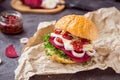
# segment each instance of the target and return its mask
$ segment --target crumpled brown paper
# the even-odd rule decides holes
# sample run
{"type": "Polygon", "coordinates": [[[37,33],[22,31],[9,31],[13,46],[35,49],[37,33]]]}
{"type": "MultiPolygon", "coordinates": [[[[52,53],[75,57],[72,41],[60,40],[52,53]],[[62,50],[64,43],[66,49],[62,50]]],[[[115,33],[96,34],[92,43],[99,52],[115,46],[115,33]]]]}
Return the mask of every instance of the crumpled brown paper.
{"type": "Polygon", "coordinates": [[[23,54],[21,56],[19,60],[19,64],[16,70],[15,71],[15,79],[18,80],[29,80],[30,77],[34,75],[42,75],[51,74],[70,73],[75,73],[79,71],[90,70],[96,68],[102,69],[103,70],[107,68],[108,67],[110,67],[114,69],[116,73],[120,73],[120,51],[119,53],[120,45],[120,13],[116,8],[112,7],[113,8],[103,8],[93,12],[90,12],[84,15],[87,17],[95,23],[95,24],[98,28],[99,33],[99,37],[94,43],[94,48],[95,48],[97,53],[90,64],[82,66],[81,64],[64,64],[58,63],[50,59],[51,58],[45,55],[44,47],[42,41],[43,36],[45,33],[49,33],[51,31],[55,22],[44,22],[39,24],[39,26],[38,30],[30,40],[23,50],[23,54]],[[48,31],[49,29],[50,31],[48,31]]]}

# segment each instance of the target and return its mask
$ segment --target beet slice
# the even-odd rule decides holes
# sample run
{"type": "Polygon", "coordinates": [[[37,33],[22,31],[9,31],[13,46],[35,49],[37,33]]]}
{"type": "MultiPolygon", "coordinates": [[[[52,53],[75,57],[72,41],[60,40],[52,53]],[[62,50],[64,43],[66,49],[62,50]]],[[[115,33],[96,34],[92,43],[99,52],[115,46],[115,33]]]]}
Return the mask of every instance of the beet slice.
{"type": "Polygon", "coordinates": [[[31,2],[31,0],[24,0],[24,4],[28,6],[30,6],[31,2]]]}
{"type": "Polygon", "coordinates": [[[42,0],[31,0],[31,2],[30,7],[33,8],[40,8],[42,3],[42,0]]]}
{"type": "Polygon", "coordinates": [[[90,56],[85,53],[85,55],[81,58],[80,58],[73,56],[72,52],[69,50],[64,50],[66,49],[62,46],[59,46],[54,43],[54,37],[50,37],[49,40],[50,43],[56,47],[56,48],[61,50],[64,51],[67,56],[71,59],[76,62],[85,62],[89,60],[90,58],[91,60],[91,56],[90,56]]]}
{"type": "Polygon", "coordinates": [[[42,0],[21,0],[22,3],[32,8],[40,8],[42,4],[42,0]]]}
{"type": "Polygon", "coordinates": [[[18,56],[18,55],[13,45],[12,44],[10,45],[5,49],[5,53],[7,57],[12,58],[17,58],[18,56]]]}

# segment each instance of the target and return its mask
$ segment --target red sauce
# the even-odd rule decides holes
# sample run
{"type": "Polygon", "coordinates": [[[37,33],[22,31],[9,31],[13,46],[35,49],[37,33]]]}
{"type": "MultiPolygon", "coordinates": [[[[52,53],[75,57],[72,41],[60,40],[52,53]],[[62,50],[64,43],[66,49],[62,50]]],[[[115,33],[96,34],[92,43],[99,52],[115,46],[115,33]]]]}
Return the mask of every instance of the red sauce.
{"type": "Polygon", "coordinates": [[[6,13],[8,12],[4,13],[4,11],[2,15],[0,18],[0,28],[1,32],[9,34],[15,34],[19,33],[23,31],[23,24],[22,19],[20,14],[19,16],[19,13],[15,11],[14,10],[12,14],[12,12],[8,13],[10,12],[6,13]]]}

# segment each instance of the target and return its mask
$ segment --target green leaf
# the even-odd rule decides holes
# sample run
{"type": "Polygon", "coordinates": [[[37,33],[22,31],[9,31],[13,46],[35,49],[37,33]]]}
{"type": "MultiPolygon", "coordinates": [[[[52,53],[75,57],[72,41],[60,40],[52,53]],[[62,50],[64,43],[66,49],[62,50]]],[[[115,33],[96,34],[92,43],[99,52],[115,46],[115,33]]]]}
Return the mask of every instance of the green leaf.
{"type": "Polygon", "coordinates": [[[59,56],[62,57],[67,58],[66,54],[61,50],[58,49],[53,46],[49,41],[50,34],[46,34],[43,40],[44,40],[44,46],[46,50],[46,55],[50,56],[51,55],[56,52],[56,54],[57,52],[59,56]]]}
{"type": "Polygon", "coordinates": [[[47,42],[49,40],[50,34],[46,34],[43,40],[45,42],[47,42]]]}
{"type": "MultiPolygon", "coordinates": [[[[64,52],[64,51],[58,49],[53,46],[49,41],[50,34],[46,34],[44,38],[44,45],[47,57],[48,56],[50,56],[56,54],[54,53],[58,53],[59,56],[65,59],[69,59],[64,52]]],[[[81,63],[83,66],[88,65],[91,61],[90,59],[89,61],[81,63]]]]}

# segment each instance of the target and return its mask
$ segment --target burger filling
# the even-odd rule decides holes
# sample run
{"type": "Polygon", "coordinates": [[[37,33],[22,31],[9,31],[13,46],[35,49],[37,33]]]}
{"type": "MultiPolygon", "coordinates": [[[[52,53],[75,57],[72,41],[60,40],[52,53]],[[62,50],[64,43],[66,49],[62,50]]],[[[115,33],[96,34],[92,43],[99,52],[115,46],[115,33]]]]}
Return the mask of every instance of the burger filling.
{"type": "Polygon", "coordinates": [[[91,59],[91,57],[95,54],[95,50],[93,49],[92,42],[90,40],[78,37],[73,35],[68,32],[63,30],[55,29],[53,33],[49,34],[48,33],[44,39],[45,45],[45,46],[47,53],[47,55],[52,55],[52,54],[51,50],[54,51],[55,51],[62,57],[70,59],[76,62],[86,62],[91,59]],[[49,49],[51,49],[50,52],[49,53],[49,49]]]}

